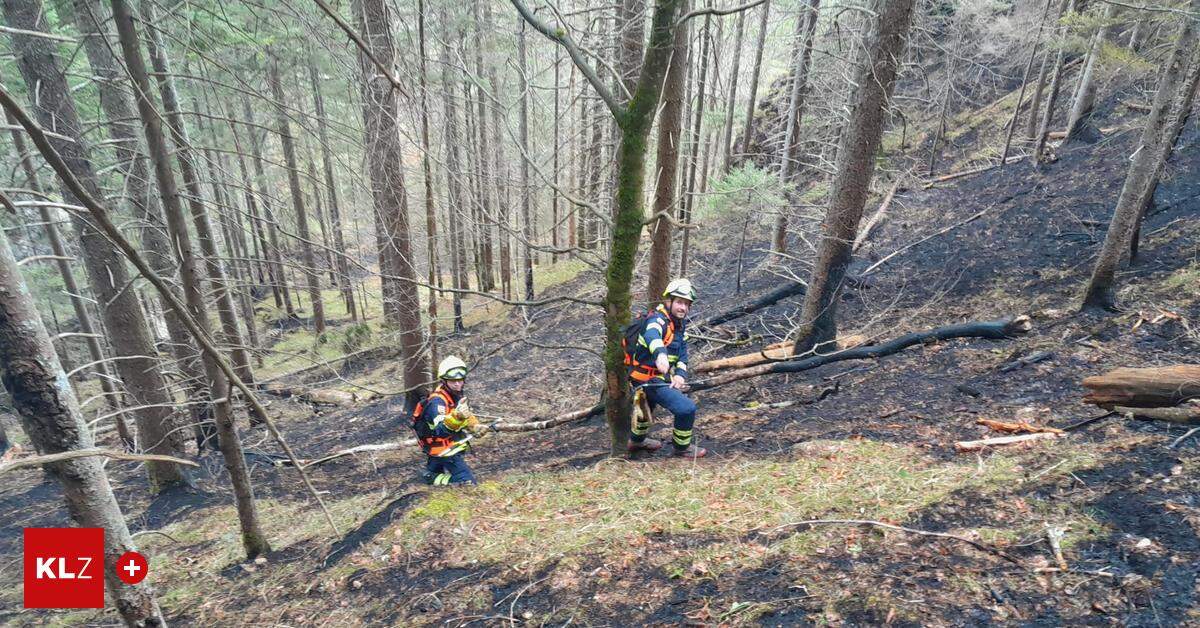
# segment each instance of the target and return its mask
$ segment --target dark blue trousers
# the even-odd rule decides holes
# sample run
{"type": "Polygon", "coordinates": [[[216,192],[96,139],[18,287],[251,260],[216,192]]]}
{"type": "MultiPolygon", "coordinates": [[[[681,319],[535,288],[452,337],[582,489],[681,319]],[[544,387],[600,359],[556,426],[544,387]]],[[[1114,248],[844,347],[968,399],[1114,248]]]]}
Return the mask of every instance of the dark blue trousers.
{"type": "MultiPolygon", "coordinates": [[[[663,407],[673,415],[673,442],[678,449],[685,449],[691,444],[693,436],[693,427],[697,410],[696,404],[683,393],[664,383],[652,382],[642,385],[645,395],[652,411],[659,406],[663,407]]],[[[637,424],[633,426],[631,440],[636,443],[644,441],[650,426],[648,418],[644,424],[637,424]]]]}
{"type": "Polygon", "coordinates": [[[464,453],[448,457],[428,456],[424,477],[427,482],[434,485],[440,485],[468,483],[472,484],[476,483],[476,479],[464,459],[464,453]]]}

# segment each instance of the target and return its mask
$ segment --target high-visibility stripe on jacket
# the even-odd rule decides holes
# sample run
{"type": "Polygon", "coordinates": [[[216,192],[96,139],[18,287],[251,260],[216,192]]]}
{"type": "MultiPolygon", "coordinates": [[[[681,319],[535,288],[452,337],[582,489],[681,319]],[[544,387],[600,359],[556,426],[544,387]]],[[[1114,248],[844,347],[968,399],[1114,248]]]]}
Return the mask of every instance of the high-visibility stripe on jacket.
{"type": "Polygon", "coordinates": [[[451,414],[458,404],[451,393],[440,384],[426,399],[418,403],[414,409],[412,425],[417,434],[418,442],[426,454],[433,456],[448,457],[466,450],[467,444],[459,441],[465,436],[461,431],[463,424],[451,414]]]}
{"type": "Polygon", "coordinates": [[[655,365],[658,356],[665,353],[676,375],[687,378],[687,354],[685,322],[674,320],[664,306],[660,305],[647,316],[637,337],[636,345],[627,352],[626,364],[631,367],[630,378],[637,384],[642,384],[655,379],[668,380],[668,374],[659,373],[655,365]]]}

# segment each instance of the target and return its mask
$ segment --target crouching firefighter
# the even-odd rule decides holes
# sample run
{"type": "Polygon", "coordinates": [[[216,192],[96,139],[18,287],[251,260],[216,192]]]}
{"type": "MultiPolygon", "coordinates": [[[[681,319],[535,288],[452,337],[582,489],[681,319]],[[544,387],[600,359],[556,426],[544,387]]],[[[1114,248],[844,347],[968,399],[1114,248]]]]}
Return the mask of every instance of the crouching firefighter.
{"type": "Polygon", "coordinates": [[[459,357],[447,356],[438,366],[439,385],[426,399],[418,403],[413,412],[412,427],[416,433],[419,444],[428,457],[423,478],[428,484],[437,485],[476,483],[475,477],[463,458],[465,453],[469,450],[472,437],[483,429],[463,398],[467,367],[459,357]]]}
{"type": "MultiPolygon", "coordinates": [[[[685,334],[685,319],[695,298],[695,293],[690,280],[676,279],[669,283],[662,296],[662,303],[633,321],[626,330],[624,341],[626,363],[636,399],[643,394],[651,413],[657,405],[665,408],[674,416],[673,429],[674,456],[703,457],[707,451],[693,444],[693,427],[697,408],[695,403],[684,394],[687,389],[687,363],[688,355],[685,334]]],[[[635,412],[629,448],[631,452],[641,450],[654,451],[662,448],[662,442],[647,435],[651,425],[650,412],[635,412]]]]}

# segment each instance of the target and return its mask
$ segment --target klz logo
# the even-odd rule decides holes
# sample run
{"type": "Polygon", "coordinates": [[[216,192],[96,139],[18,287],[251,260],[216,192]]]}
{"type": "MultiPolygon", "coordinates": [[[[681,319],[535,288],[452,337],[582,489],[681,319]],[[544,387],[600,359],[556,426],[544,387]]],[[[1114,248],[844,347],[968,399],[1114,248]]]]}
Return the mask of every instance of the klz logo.
{"type": "Polygon", "coordinates": [[[25,528],[24,533],[24,607],[29,608],[102,608],[104,604],[104,530],[100,528],[25,528]]]}

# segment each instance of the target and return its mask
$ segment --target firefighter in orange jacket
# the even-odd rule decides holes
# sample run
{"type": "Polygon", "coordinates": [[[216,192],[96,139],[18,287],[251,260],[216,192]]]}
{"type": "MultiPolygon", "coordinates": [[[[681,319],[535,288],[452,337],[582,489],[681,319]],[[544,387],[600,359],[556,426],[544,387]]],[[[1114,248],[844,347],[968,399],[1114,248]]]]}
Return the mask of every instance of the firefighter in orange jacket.
{"type": "Polygon", "coordinates": [[[482,430],[478,420],[462,398],[468,369],[465,363],[457,356],[449,356],[439,363],[438,374],[440,382],[436,389],[414,409],[412,426],[417,434],[418,442],[428,457],[423,478],[427,483],[437,486],[453,484],[473,484],[477,481],[463,457],[469,449],[472,435],[482,430]]]}

